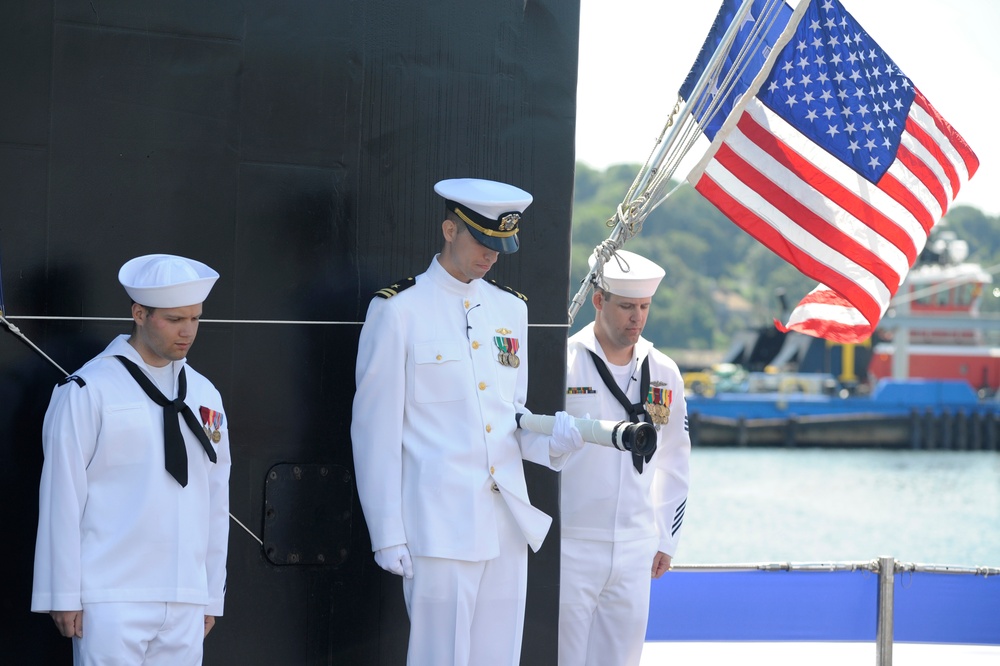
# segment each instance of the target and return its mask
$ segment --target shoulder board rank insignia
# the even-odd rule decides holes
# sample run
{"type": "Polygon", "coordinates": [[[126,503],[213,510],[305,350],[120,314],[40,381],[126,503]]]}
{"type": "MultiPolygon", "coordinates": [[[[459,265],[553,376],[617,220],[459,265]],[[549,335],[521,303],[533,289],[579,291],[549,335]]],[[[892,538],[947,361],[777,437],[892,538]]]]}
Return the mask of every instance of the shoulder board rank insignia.
{"type": "Polygon", "coordinates": [[[390,285],[375,292],[375,296],[386,299],[390,298],[415,284],[415,277],[409,277],[403,280],[400,280],[390,285]]]}
{"type": "Polygon", "coordinates": [[[499,284],[494,280],[488,280],[488,282],[494,286],[511,294],[517,297],[526,303],[528,300],[527,296],[507,286],[499,284]]]}

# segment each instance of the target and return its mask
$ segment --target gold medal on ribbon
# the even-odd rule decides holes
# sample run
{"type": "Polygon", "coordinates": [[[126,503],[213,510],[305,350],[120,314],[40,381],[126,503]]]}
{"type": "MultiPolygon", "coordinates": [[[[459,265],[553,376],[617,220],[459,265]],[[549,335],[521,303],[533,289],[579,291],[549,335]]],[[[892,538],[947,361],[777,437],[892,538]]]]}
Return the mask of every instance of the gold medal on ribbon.
{"type": "MultiPolygon", "coordinates": [[[[516,368],[520,366],[520,359],[515,355],[519,347],[519,342],[517,338],[508,337],[502,335],[494,337],[494,344],[499,351],[498,360],[501,364],[507,367],[516,368]]],[[[500,332],[510,333],[509,329],[497,329],[498,334],[500,332]]]]}
{"type": "Polygon", "coordinates": [[[202,405],[199,409],[203,425],[203,429],[207,437],[213,442],[217,444],[221,441],[221,426],[223,422],[223,414],[202,405]]]}
{"type": "Polygon", "coordinates": [[[659,427],[668,423],[670,415],[670,405],[672,401],[672,391],[670,390],[651,385],[648,391],[645,407],[647,413],[650,417],[655,427],[659,430],[659,427]]]}

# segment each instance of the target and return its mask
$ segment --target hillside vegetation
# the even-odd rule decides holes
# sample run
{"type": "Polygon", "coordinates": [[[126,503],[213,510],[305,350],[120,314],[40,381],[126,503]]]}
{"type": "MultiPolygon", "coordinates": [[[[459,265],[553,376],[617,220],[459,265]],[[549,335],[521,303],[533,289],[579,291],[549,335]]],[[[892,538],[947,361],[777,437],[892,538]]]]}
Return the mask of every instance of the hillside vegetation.
{"type": "MultiPolygon", "coordinates": [[[[644,336],[665,350],[721,351],[727,349],[732,335],[739,330],[766,325],[783,316],[777,290],[783,290],[788,307],[792,307],[817,284],[794,269],[733,224],[687,184],[675,192],[645,220],[641,233],[626,244],[625,248],[648,257],[664,267],[666,275],[654,299],[644,336]]],[[[600,172],[578,162],[576,169],[573,218],[571,298],[588,272],[588,260],[596,246],[608,237],[611,230],[607,224],[638,172],[640,165],[617,165],[600,172]]],[[[956,206],[941,223],[970,245],[969,259],[990,268],[1000,264],[1000,221],[968,206],[956,206]]],[[[983,312],[1000,312],[1000,290],[985,295],[982,307],[983,312]]],[[[589,299],[571,327],[573,333],[594,318],[589,299]]]]}

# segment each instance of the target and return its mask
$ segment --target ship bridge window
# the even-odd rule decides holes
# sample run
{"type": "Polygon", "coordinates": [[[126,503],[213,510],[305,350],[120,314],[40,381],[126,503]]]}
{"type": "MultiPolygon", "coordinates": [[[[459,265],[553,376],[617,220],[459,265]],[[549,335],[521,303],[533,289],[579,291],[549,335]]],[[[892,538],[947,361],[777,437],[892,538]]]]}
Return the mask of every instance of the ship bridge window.
{"type": "Polygon", "coordinates": [[[973,302],[977,288],[980,286],[976,284],[962,284],[956,290],[956,305],[961,305],[965,306],[969,305],[973,302]]]}
{"type": "Polygon", "coordinates": [[[943,290],[938,292],[934,296],[934,304],[940,306],[947,306],[949,303],[951,290],[943,290]]]}

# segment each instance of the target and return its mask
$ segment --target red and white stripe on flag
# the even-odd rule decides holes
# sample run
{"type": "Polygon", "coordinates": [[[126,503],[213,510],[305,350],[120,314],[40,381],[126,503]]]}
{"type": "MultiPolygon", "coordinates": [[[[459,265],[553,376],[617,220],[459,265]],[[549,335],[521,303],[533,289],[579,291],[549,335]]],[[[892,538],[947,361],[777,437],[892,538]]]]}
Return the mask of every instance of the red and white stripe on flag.
{"type": "MultiPolygon", "coordinates": [[[[783,328],[841,342],[860,342],[869,338],[925,244],[931,229],[944,214],[960,188],[978,169],[978,159],[960,136],[917,90],[913,89],[895,66],[872,51],[864,65],[843,66],[843,73],[892,74],[900,85],[895,96],[876,87],[879,83],[856,82],[853,88],[868,97],[841,95],[841,101],[817,103],[825,91],[838,91],[838,84],[824,82],[810,60],[779,56],[783,43],[772,53],[770,74],[759,78],[716,135],[711,147],[687,178],[695,188],[738,226],[808,276],[821,282],[794,310],[783,328]],[[906,99],[913,96],[907,112],[895,116],[888,100],[906,99]]],[[[798,50],[824,50],[818,17],[842,12],[838,3],[828,1],[812,9],[798,34],[813,35],[812,40],[798,39],[798,50]]],[[[865,61],[865,48],[844,49],[844,41],[830,40],[843,53],[859,52],[865,61]]],[[[848,76],[842,76],[839,90],[851,90],[848,76]]],[[[786,54],[794,51],[797,39],[792,39],[786,54]]],[[[794,20],[803,18],[798,9],[794,20]]]]}

